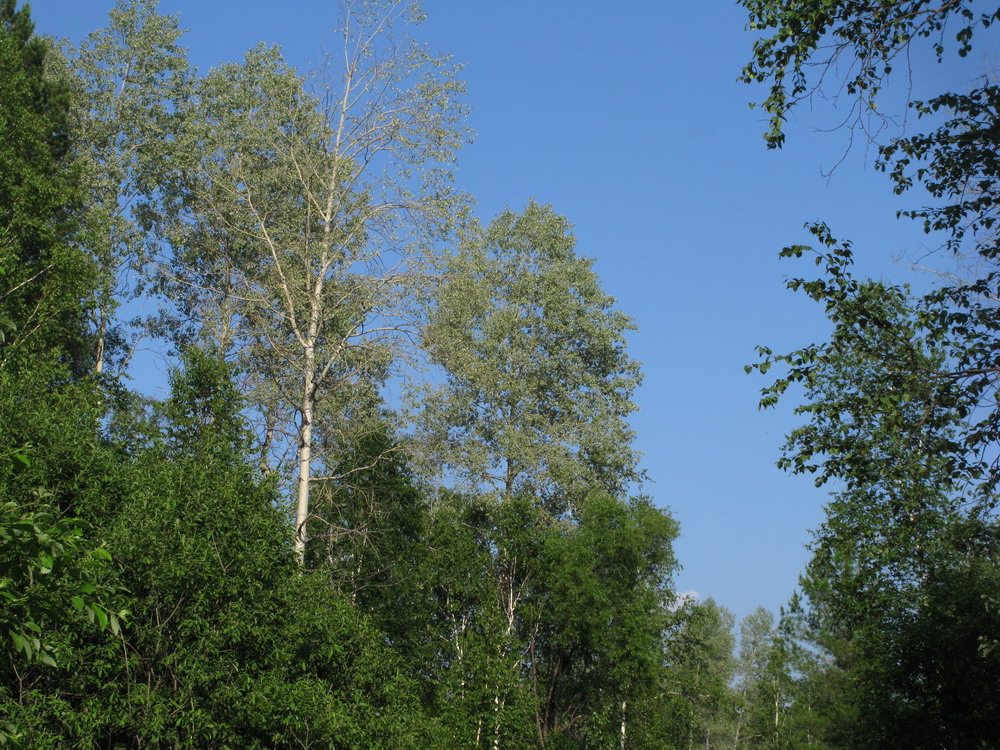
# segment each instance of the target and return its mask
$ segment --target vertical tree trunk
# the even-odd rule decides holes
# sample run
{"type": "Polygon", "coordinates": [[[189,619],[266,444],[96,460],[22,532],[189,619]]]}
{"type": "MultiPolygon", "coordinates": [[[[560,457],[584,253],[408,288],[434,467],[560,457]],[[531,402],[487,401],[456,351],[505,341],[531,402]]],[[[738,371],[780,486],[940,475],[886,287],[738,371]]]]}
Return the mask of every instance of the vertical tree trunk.
{"type": "Polygon", "coordinates": [[[779,725],[781,701],[780,688],[776,677],[774,683],[774,724],[776,731],[779,725]]]}
{"type": "Polygon", "coordinates": [[[101,306],[98,311],[99,319],[96,346],[94,371],[96,375],[101,375],[103,371],[105,362],[105,347],[107,324],[107,318],[105,309],[101,306]]]}
{"type": "Polygon", "coordinates": [[[304,564],[304,560],[310,497],[310,484],[312,468],[312,430],[315,401],[314,365],[315,361],[314,346],[310,343],[304,350],[303,396],[301,408],[301,422],[297,455],[298,464],[295,551],[300,566],[304,564]]]}
{"type": "Polygon", "coordinates": [[[505,704],[505,701],[501,701],[499,693],[494,696],[494,731],[493,750],[500,750],[500,733],[501,725],[500,714],[505,704]]]}
{"type": "Polygon", "coordinates": [[[626,742],[627,722],[626,718],[627,712],[627,701],[623,700],[621,704],[620,738],[620,750],[625,750],[626,746],[626,742]]]}

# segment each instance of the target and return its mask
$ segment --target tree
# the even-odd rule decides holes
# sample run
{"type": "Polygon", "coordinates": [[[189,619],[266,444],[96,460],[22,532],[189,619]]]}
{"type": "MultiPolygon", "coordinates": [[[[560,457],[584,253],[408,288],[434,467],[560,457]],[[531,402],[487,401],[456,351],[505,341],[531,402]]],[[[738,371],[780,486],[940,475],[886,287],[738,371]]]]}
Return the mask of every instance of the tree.
{"type": "MultiPolygon", "coordinates": [[[[876,168],[888,172],[894,192],[903,193],[921,185],[933,200],[930,205],[903,210],[900,215],[918,220],[924,232],[945,232],[945,249],[970,251],[986,261],[983,276],[969,279],[946,275],[951,281],[923,299],[920,314],[949,355],[947,361],[927,373],[934,378],[954,380],[977,404],[977,412],[956,437],[970,461],[983,455],[1000,436],[1000,413],[993,398],[1000,351],[996,345],[1000,328],[996,290],[999,277],[993,261],[997,254],[997,177],[1000,173],[996,144],[998,85],[986,77],[967,91],[947,91],[926,100],[908,103],[919,118],[938,117],[938,126],[930,132],[894,135],[879,146],[876,168]]],[[[944,58],[949,46],[946,34],[954,33],[955,50],[960,57],[969,54],[975,35],[989,28],[1000,16],[1000,11],[984,13],[965,0],[937,4],[922,0],[901,0],[874,5],[846,1],[791,3],[775,0],[746,0],[751,28],[773,34],[755,42],[752,61],[743,69],[743,81],[771,83],[764,108],[771,116],[771,128],[766,137],[769,147],[780,147],[785,137],[783,123],[795,106],[819,92],[824,84],[839,80],[854,101],[849,122],[874,130],[865,123],[892,117],[877,110],[877,99],[899,57],[918,53],[920,40],[925,38],[938,62],[944,58]]],[[[983,492],[989,492],[1000,476],[988,461],[981,461],[983,492]]]]}
{"type": "Polygon", "coordinates": [[[54,53],[47,41],[35,35],[26,5],[15,11],[15,0],[3,0],[0,4],[0,97],[4,103],[0,111],[0,334],[0,369],[12,367],[15,360],[32,361],[31,367],[38,368],[44,360],[79,369],[88,349],[82,300],[91,292],[92,267],[74,245],[80,201],[78,172],[69,161],[69,88],[67,80],[46,74],[54,53]]]}
{"type": "Polygon", "coordinates": [[[599,747],[663,747],[667,716],[659,696],[664,674],[664,634],[670,619],[666,607],[675,597],[671,581],[676,564],[671,545],[677,533],[677,522],[643,498],[626,502],[594,492],[577,506],[575,524],[556,523],[543,541],[541,566],[529,584],[526,608],[535,610],[536,623],[527,632],[530,684],[537,699],[535,720],[540,746],[599,747]]]}
{"type": "Polygon", "coordinates": [[[426,595],[422,594],[421,565],[426,554],[427,500],[401,449],[396,446],[387,426],[382,431],[363,436],[353,452],[343,455],[333,473],[340,478],[319,483],[314,494],[306,554],[306,565],[311,568],[324,570],[345,594],[372,619],[401,652],[406,653],[410,642],[426,629],[427,608],[420,604],[426,595]]]}
{"type": "MultiPolygon", "coordinates": [[[[995,572],[995,495],[983,487],[983,457],[969,454],[963,436],[978,397],[953,379],[934,376],[951,368],[951,332],[936,325],[934,299],[913,301],[902,288],[852,278],[849,249],[833,240],[824,227],[814,229],[828,250],[818,255],[827,278],[788,282],[825,305],[834,327],[830,342],[774,357],[766,349],[762,370],[777,362],[789,369],[766,390],[762,405],[772,404],[794,383],[804,384],[807,403],[796,410],[810,421],[790,435],[781,464],[795,472],[815,472],[818,485],[833,479],[840,485],[827,509],[827,520],[816,532],[802,586],[809,603],[809,637],[850,679],[852,710],[829,704],[851,723],[827,729],[827,733],[847,738],[848,746],[877,747],[905,736],[913,747],[959,747],[992,740],[993,722],[942,707],[956,706],[984,665],[978,650],[990,617],[983,586],[995,572]],[[953,632],[948,649],[914,634],[948,629],[953,632]],[[957,674],[933,665],[967,663],[957,674]]],[[[785,254],[802,255],[806,249],[793,246],[785,254]]],[[[982,692],[996,689],[977,682],[982,692]]]]}
{"type": "MultiPolygon", "coordinates": [[[[87,348],[83,302],[92,279],[88,262],[75,246],[79,198],[78,174],[69,162],[68,85],[64,78],[48,75],[54,53],[47,41],[35,35],[27,6],[16,11],[14,0],[0,1],[0,190],[0,481],[0,632],[3,636],[1,678],[7,681],[19,662],[55,664],[54,634],[81,611],[117,629],[118,623],[97,601],[105,592],[98,592],[99,572],[108,552],[86,537],[76,501],[78,486],[62,487],[58,471],[72,471],[80,454],[93,447],[93,440],[70,441],[82,418],[92,424],[96,414],[74,402],[90,391],[74,381],[87,348]],[[61,408],[63,421],[55,430],[48,409],[61,408]],[[63,466],[55,469],[55,453],[63,453],[63,466]]],[[[0,726],[0,743],[8,735],[0,726]]]]}
{"type": "Polygon", "coordinates": [[[826,750],[830,748],[850,747],[857,743],[852,738],[859,733],[860,716],[872,710],[871,705],[860,699],[853,671],[855,660],[850,644],[844,641],[818,635],[816,613],[805,606],[797,591],[787,606],[783,608],[772,641],[772,664],[777,667],[784,704],[781,708],[780,724],[765,732],[768,747],[826,750]]]}
{"type": "MultiPolygon", "coordinates": [[[[92,383],[54,383],[43,354],[37,374],[27,370],[0,370],[0,746],[18,747],[17,738],[25,735],[26,725],[18,716],[19,708],[32,700],[34,684],[66,669],[76,660],[77,638],[105,642],[120,633],[123,618],[121,592],[108,579],[111,556],[88,516],[96,497],[113,496],[115,457],[95,432],[97,392],[92,383]]],[[[31,360],[19,364],[30,367],[31,360]]]]}
{"type": "MultiPolygon", "coordinates": [[[[0,462],[0,491],[4,500],[0,513],[0,599],[4,607],[0,611],[0,624],[5,660],[0,679],[10,680],[9,672],[19,660],[28,663],[35,661],[55,667],[57,654],[52,633],[73,620],[79,611],[104,628],[110,626],[116,635],[120,627],[119,615],[98,601],[109,592],[100,589],[102,566],[111,559],[106,549],[92,542],[85,536],[81,519],[61,515],[54,491],[42,486],[33,487],[30,495],[23,495],[22,483],[10,475],[31,466],[25,451],[4,447],[0,462]]],[[[0,725],[0,745],[5,734],[0,725]]]]}
{"type": "MultiPolygon", "coordinates": [[[[792,433],[782,465],[839,482],[803,581],[810,635],[853,686],[845,721],[832,733],[835,743],[859,748],[901,743],[916,747],[962,747],[995,744],[993,722],[960,709],[970,683],[983,695],[995,693],[995,686],[980,682],[984,656],[971,656],[984,641],[990,595],[982,588],[994,574],[998,469],[994,449],[1000,430],[995,394],[1000,324],[996,302],[996,142],[998,87],[986,77],[965,91],[948,91],[909,105],[920,118],[935,115],[937,125],[930,132],[893,135],[879,146],[877,167],[887,172],[897,194],[922,185],[933,203],[899,213],[918,220],[925,232],[944,231],[947,250],[970,250],[984,261],[979,279],[948,277],[940,289],[915,299],[900,287],[855,279],[848,273],[853,253],[849,243],[838,243],[823,225],[812,227],[822,247],[816,261],[826,269],[823,279],[791,282],[823,304],[835,326],[831,341],[774,358],[765,349],[762,370],[777,361],[790,369],[765,391],[763,405],[772,404],[794,382],[806,387],[808,425],[792,433]],[[934,643],[923,634],[950,629],[956,637],[934,643]],[[968,680],[956,679],[950,668],[966,671],[968,680]]],[[[943,60],[953,33],[957,55],[968,55],[974,38],[1000,17],[961,0],[936,4],[920,0],[867,4],[844,1],[799,3],[748,0],[751,26],[771,35],[755,43],[753,59],[744,70],[744,80],[771,83],[764,107],[771,117],[768,145],[782,145],[786,114],[832,79],[854,98],[848,122],[874,136],[878,125],[892,121],[875,107],[896,59],[917,53],[924,37],[936,59],[943,60]]],[[[801,255],[805,249],[792,247],[785,255],[801,255]]]]}
{"type": "Polygon", "coordinates": [[[176,16],[161,16],[155,12],[157,0],[120,0],[110,12],[109,27],[90,34],[77,50],[67,49],[73,85],[73,154],[83,176],[82,183],[86,193],[82,232],[86,246],[99,272],[93,308],[95,346],[93,370],[101,374],[117,346],[126,343],[116,323],[116,308],[135,299],[150,282],[147,268],[154,248],[149,231],[168,169],[175,163],[183,101],[191,92],[192,79],[184,50],[177,45],[181,33],[176,16]]]}
{"type": "Polygon", "coordinates": [[[262,410],[276,419],[267,428],[294,432],[297,549],[301,558],[305,547],[312,483],[339,458],[316,453],[316,429],[320,419],[335,419],[349,389],[380,381],[398,356],[409,322],[407,307],[436,242],[447,236],[463,205],[449,185],[452,156],[465,137],[459,100],[463,87],[447,58],[435,58],[400,30],[421,16],[414,3],[347,3],[342,28],[343,68],[313,95],[306,92],[301,79],[282,62],[276,49],[256,48],[242,65],[224,65],[204,79],[187,118],[192,128],[185,134],[198,158],[179,172],[178,202],[167,230],[176,249],[171,286],[181,311],[195,322],[195,331],[225,351],[236,350],[252,382],[270,384],[258,392],[262,410]]]}
{"type": "Polygon", "coordinates": [[[669,699],[670,712],[676,715],[675,737],[684,741],[678,745],[693,750],[697,747],[710,748],[729,748],[734,734],[734,698],[731,687],[736,664],[734,656],[735,642],[733,631],[735,620],[731,612],[710,598],[702,602],[686,601],[678,612],[677,621],[667,637],[667,671],[663,688],[669,699]]]}
{"type": "Polygon", "coordinates": [[[431,360],[443,369],[445,382],[420,394],[417,437],[418,450],[433,467],[458,477],[464,486],[511,496],[522,491],[576,503],[594,488],[616,495],[641,476],[626,417],[636,408],[630,399],[641,378],[638,365],[626,355],[624,332],[635,327],[630,319],[614,308],[614,299],[603,292],[590,260],[576,256],[569,223],[550,208],[531,201],[522,213],[502,212],[486,231],[454,258],[450,273],[438,293],[424,337],[431,360]]]}
{"type": "Polygon", "coordinates": [[[536,701],[525,682],[527,652],[525,630],[531,627],[532,617],[524,612],[530,582],[540,567],[540,551],[543,535],[550,533],[551,519],[529,500],[522,498],[502,505],[494,498],[443,493],[431,508],[427,536],[428,555],[421,575],[430,597],[428,623],[431,635],[425,671],[434,676],[429,699],[443,726],[446,746],[473,747],[531,746],[537,737],[534,720],[536,701]]]}
{"type": "Polygon", "coordinates": [[[736,668],[736,715],[734,745],[765,748],[780,747],[784,728],[786,710],[792,694],[790,667],[787,649],[774,625],[774,618],[764,607],[758,607],[740,622],[739,650],[736,668]]]}
{"type": "Polygon", "coordinates": [[[580,503],[576,520],[556,519],[539,499],[524,496],[502,499],[494,495],[473,497],[445,494],[431,512],[427,573],[422,577],[432,595],[433,667],[425,670],[435,676],[431,700],[446,729],[450,746],[490,747],[525,746],[550,747],[663,747],[668,719],[660,695],[663,673],[666,603],[674,598],[670,580],[676,565],[671,548],[676,522],[644,500],[622,501],[595,493],[580,503]]]}

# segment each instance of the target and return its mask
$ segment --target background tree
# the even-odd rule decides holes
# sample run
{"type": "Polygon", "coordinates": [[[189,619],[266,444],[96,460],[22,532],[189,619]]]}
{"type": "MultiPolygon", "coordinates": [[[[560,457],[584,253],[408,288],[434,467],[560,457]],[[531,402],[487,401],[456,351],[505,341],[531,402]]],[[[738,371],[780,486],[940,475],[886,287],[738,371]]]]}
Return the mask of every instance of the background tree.
{"type": "Polygon", "coordinates": [[[758,607],[740,622],[739,650],[736,668],[736,714],[734,744],[738,746],[769,748],[782,747],[787,738],[785,726],[787,708],[793,699],[790,653],[776,628],[772,614],[762,607],[758,607]]]}
{"type": "Polygon", "coordinates": [[[676,718],[673,733],[681,748],[729,748],[734,734],[735,704],[731,687],[735,670],[735,638],[733,634],[735,619],[730,611],[708,598],[702,602],[686,601],[678,612],[676,620],[666,639],[667,670],[662,688],[670,711],[676,718]]]}
{"type": "Polygon", "coordinates": [[[65,78],[48,76],[46,69],[54,53],[49,43],[36,35],[26,7],[16,10],[15,0],[0,2],[0,94],[4,103],[0,116],[0,352],[0,369],[12,366],[13,359],[32,360],[32,367],[40,368],[43,351],[48,359],[79,368],[89,355],[82,301],[91,292],[93,280],[92,266],[74,244],[78,227],[78,211],[81,201],[77,171],[69,160],[69,84],[65,78]]]}
{"type": "Polygon", "coordinates": [[[458,477],[465,486],[509,496],[523,491],[565,502],[579,501],[592,488],[619,494],[640,477],[627,416],[636,408],[630,399],[641,378],[638,365],[626,354],[624,332],[635,328],[629,317],[613,308],[614,300],[602,291],[590,260],[576,256],[569,223],[549,207],[530,202],[522,213],[502,212],[486,231],[453,259],[450,273],[438,293],[424,338],[431,360],[445,371],[445,383],[420,393],[416,440],[421,454],[432,466],[458,477]]]}
{"type": "Polygon", "coordinates": [[[184,50],[177,45],[182,32],[177,17],[156,14],[157,0],[120,0],[110,12],[108,26],[89,35],[77,50],[66,49],[73,86],[73,153],[81,172],[85,196],[82,224],[83,241],[94,261],[99,276],[93,306],[93,329],[95,338],[94,371],[103,372],[110,355],[127,357],[135,342],[125,340],[126,332],[115,311],[137,298],[150,282],[148,266],[156,248],[149,230],[157,211],[166,172],[177,160],[176,151],[184,100],[191,94],[192,77],[184,50]]]}
{"type": "Polygon", "coordinates": [[[643,499],[624,502],[595,492],[578,505],[575,524],[557,524],[544,543],[541,573],[535,577],[528,601],[536,607],[538,621],[528,635],[532,691],[540,700],[536,717],[541,746],[602,747],[655,747],[664,742],[665,713],[659,697],[664,665],[663,635],[668,623],[667,606],[676,596],[670,583],[676,564],[671,545],[678,531],[675,520],[643,499]]]}
{"type": "Polygon", "coordinates": [[[528,586],[536,567],[542,539],[552,520],[528,500],[515,501],[508,505],[498,503],[495,498],[444,494],[431,509],[428,530],[429,553],[423,577],[430,593],[431,673],[436,676],[430,698],[434,713],[440,717],[450,745],[464,747],[531,746],[538,738],[533,719],[536,702],[525,681],[527,650],[524,631],[531,619],[524,614],[528,586]]]}

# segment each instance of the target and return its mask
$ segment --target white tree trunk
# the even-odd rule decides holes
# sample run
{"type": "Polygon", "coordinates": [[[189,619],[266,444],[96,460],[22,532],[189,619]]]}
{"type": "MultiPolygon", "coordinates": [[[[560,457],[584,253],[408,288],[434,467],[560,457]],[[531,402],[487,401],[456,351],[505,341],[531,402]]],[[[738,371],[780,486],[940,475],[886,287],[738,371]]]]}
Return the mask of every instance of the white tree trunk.
{"type": "Polygon", "coordinates": [[[626,746],[626,742],[627,722],[626,718],[627,714],[627,702],[622,700],[621,707],[620,736],[620,750],[625,750],[626,746]]]}
{"type": "Polygon", "coordinates": [[[303,381],[303,395],[301,407],[301,422],[297,454],[298,464],[297,491],[297,504],[295,524],[295,553],[300,565],[304,564],[307,523],[309,517],[310,487],[312,472],[312,431],[315,402],[314,364],[315,358],[314,346],[310,345],[304,348],[305,362],[303,381]]]}

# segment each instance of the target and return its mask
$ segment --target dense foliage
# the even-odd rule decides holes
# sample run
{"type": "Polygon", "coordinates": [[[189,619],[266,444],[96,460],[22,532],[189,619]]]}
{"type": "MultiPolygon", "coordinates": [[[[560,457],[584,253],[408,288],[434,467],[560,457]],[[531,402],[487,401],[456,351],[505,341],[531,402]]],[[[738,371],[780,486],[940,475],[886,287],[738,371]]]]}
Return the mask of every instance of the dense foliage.
{"type": "MultiPolygon", "coordinates": [[[[343,39],[359,56],[349,67],[350,107],[318,94],[269,47],[198,77],[185,61],[177,18],[160,16],[151,0],[118,3],[104,28],[63,53],[33,31],[27,8],[5,0],[0,5],[0,495],[0,745],[15,747],[348,748],[672,746],[695,712],[664,693],[673,663],[665,634],[684,626],[689,610],[673,611],[674,521],[646,499],[626,496],[638,476],[625,418],[639,369],[627,359],[622,331],[631,326],[572,247],[567,220],[532,202],[522,217],[508,212],[486,232],[465,219],[466,200],[447,186],[453,150],[465,139],[460,84],[449,61],[431,57],[405,30],[421,16],[415,4],[348,4],[343,39]],[[521,325],[507,353],[534,366],[531,394],[493,450],[519,451],[528,481],[508,483],[504,492],[455,483],[431,466],[416,434],[380,399],[383,384],[416,358],[475,382],[442,347],[441,321],[449,317],[482,321],[496,278],[477,277],[478,296],[462,301],[452,290],[484,265],[484,248],[495,248],[518,273],[515,290],[536,316],[503,332],[475,322],[484,353],[521,325]],[[174,348],[169,397],[158,401],[133,392],[123,378],[139,336],[158,335],[174,348]],[[126,302],[154,298],[162,312],[146,321],[123,318],[126,302]],[[542,374],[567,369],[546,401],[542,374]],[[568,304],[581,326],[561,330],[568,304]]],[[[438,447],[450,428],[438,420],[438,447]]]]}
{"type": "MultiPolygon", "coordinates": [[[[35,33],[26,7],[0,0],[0,746],[27,748],[877,748],[983,748],[1000,746],[1000,528],[997,523],[996,286],[997,87],[990,81],[913,104],[936,128],[881,143],[879,165],[901,192],[923,184],[935,202],[905,213],[987,261],[982,277],[916,298],[906,288],[853,277],[851,246],[814,224],[818,249],[790,246],[784,255],[816,258],[821,277],[788,282],[824,306],[834,328],[830,340],[783,355],[762,348],[758,370],[783,369],[763,395],[765,407],[801,388],[805,423],[790,435],[780,465],[834,487],[800,590],[778,618],[759,608],[740,622],[714,601],[687,601],[674,592],[676,521],[637,490],[643,478],[627,421],[641,375],[624,338],[633,327],[576,248],[569,220],[534,200],[480,227],[451,181],[456,151],[467,138],[458,68],[409,36],[422,11],[408,2],[345,3],[345,68],[329,79],[305,80],[264,44],[204,75],[187,65],[178,18],[158,14],[154,0],[120,0],[105,28],[63,51],[35,33]],[[131,390],[125,375],[142,336],[157,337],[173,360],[168,396],[157,400],[131,390]],[[146,320],[128,320],[124,311],[139,297],[160,309],[146,320]],[[404,412],[383,400],[387,383],[410,395],[404,412]]],[[[770,84],[768,144],[781,146],[787,112],[816,90],[811,71],[845,65],[845,90],[856,97],[853,124],[874,132],[875,100],[900,52],[927,37],[939,59],[952,32],[960,55],[997,18],[965,3],[744,0],[760,39],[743,77],[770,84]]]]}

